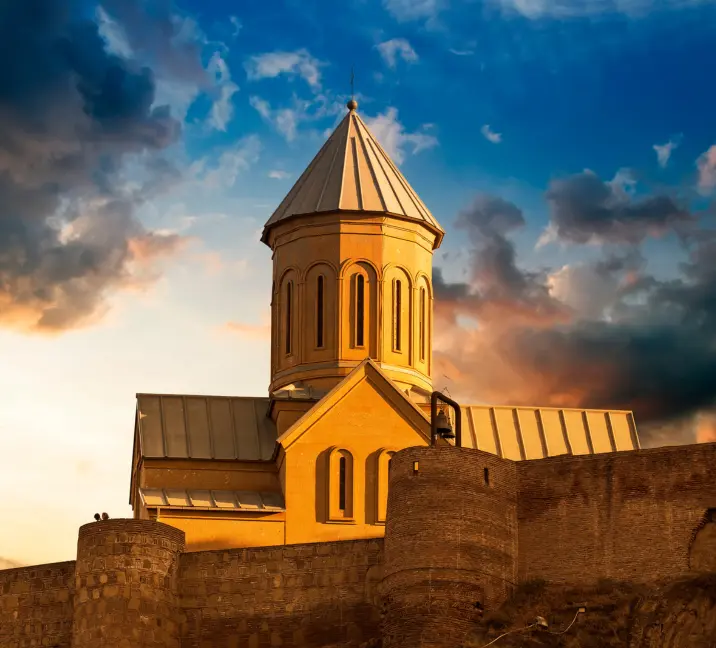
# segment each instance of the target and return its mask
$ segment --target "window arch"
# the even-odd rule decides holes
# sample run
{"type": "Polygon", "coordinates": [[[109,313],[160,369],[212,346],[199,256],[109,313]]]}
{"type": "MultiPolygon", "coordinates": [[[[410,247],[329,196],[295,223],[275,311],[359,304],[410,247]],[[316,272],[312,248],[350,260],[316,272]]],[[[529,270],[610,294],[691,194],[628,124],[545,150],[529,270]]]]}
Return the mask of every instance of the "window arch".
{"type": "Polygon", "coordinates": [[[393,350],[400,353],[402,349],[402,321],[403,299],[402,281],[399,279],[394,279],[392,284],[393,288],[393,293],[392,326],[393,350]]]}
{"type": "Polygon", "coordinates": [[[426,352],[427,304],[426,291],[425,287],[421,286],[419,292],[419,357],[422,362],[424,362],[426,357],[426,352]]]}
{"type": "Polygon", "coordinates": [[[341,448],[334,448],[330,453],[328,459],[327,500],[328,522],[353,522],[354,518],[354,463],[352,454],[348,450],[341,448]]]}
{"type": "Polygon", "coordinates": [[[391,460],[395,453],[395,450],[382,449],[379,453],[377,459],[376,492],[376,524],[385,524],[387,513],[388,490],[390,467],[391,460]]]}
{"type": "Polygon", "coordinates": [[[316,348],[324,348],[325,328],[325,278],[323,274],[319,274],[316,280],[316,348]]]}
{"type": "Polygon", "coordinates": [[[293,280],[286,283],[285,323],[285,351],[286,355],[291,355],[293,348],[293,327],[294,305],[293,301],[294,299],[293,280]]]}
{"type": "Polygon", "coordinates": [[[355,307],[355,319],[356,323],[355,330],[355,343],[356,347],[365,347],[365,277],[361,274],[356,274],[355,307]]]}

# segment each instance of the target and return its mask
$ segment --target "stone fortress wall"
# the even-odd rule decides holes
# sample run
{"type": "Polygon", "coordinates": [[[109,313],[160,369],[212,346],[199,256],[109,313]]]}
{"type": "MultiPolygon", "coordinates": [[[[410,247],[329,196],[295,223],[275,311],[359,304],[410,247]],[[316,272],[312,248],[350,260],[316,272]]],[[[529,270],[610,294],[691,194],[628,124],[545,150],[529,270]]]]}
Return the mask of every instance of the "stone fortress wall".
{"type": "Polygon", "coordinates": [[[569,456],[515,463],[476,450],[448,447],[407,449],[396,453],[391,463],[386,540],[367,540],[183,553],[183,532],[164,524],[142,520],[109,520],[81,526],[76,561],[0,571],[0,648],[58,647],[261,648],[265,646],[360,646],[383,639],[383,646],[460,646],[472,623],[507,599],[519,583],[539,578],[554,583],[585,585],[606,578],[635,582],[657,582],[695,572],[716,572],[716,443],[576,457],[569,456]]]}

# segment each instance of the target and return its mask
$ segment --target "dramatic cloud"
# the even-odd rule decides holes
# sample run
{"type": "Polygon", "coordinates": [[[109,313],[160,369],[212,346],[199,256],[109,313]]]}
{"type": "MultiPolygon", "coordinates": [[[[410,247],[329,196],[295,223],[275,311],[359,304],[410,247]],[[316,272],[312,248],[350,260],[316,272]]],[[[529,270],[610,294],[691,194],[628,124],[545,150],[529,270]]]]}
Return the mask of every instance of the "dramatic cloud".
{"type": "MultiPolygon", "coordinates": [[[[696,426],[687,419],[716,406],[716,233],[699,229],[682,241],[689,255],[680,275],[666,282],[646,274],[646,263],[634,245],[615,253],[606,252],[599,260],[538,272],[528,272],[518,265],[511,235],[525,223],[519,207],[500,198],[481,195],[457,217],[457,226],[465,231],[470,245],[467,281],[447,283],[439,269],[435,269],[435,376],[446,376],[451,392],[463,401],[567,407],[621,408],[634,410],[646,443],[695,440],[696,426]],[[679,434],[669,432],[665,424],[679,427],[679,434]],[[663,424],[659,431],[650,432],[654,423],[663,424]]],[[[628,226],[625,231],[596,227],[598,234],[609,233],[613,240],[626,241],[641,240],[642,225],[628,226]]],[[[712,438],[714,417],[700,421],[698,428],[699,441],[712,438]]],[[[553,211],[552,219],[563,218],[561,211],[553,211]]],[[[596,228],[577,227],[577,231],[592,231],[596,228]]],[[[658,218],[661,228],[669,222],[658,218]]],[[[578,243],[590,238],[577,236],[578,243]]]]}
{"type": "Polygon", "coordinates": [[[381,43],[376,46],[386,64],[391,68],[396,68],[398,57],[406,62],[411,63],[417,62],[418,56],[408,41],[402,38],[396,38],[381,43]]]}
{"type": "MultiPolygon", "coordinates": [[[[0,68],[0,246],[0,325],[30,330],[59,331],[91,321],[104,312],[106,296],[115,289],[153,280],[152,261],[175,250],[183,243],[179,236],[148,232],[135,217],[136,208],[177,179],[177,171],[157,154],[178,139],[181,128],[167,106],[155,105],[155,84],[152,70],[110,52],[96,22],[76,17],[69,0],[41,0],[7,4],[0,22],[0,38],[10,53],[0,68]],[[124,172],[130,159],[143,182],[130,182],[124,172]]],[[[162,74],[198,80],[204,75],[195,49],[180,31],[184,24],[168,12],[156,11],[146,16],[137,1],[105,2],[105,28],[110,21],[122,38],[124,50],[151,62],[162,74]]]]}
{"type": "Polygon", "coordinates": [[[284,74],[293,77],[298,76],[302,78],[315,90],[319,89],[321,84],[321,75],[320,70],[325,64],[310,55],[307,50],[303,49],[293,52],[284,52],[278,51],[254,56],[250,58],[245,65],[249,81],[267,78],[275,78],[284,74]]]}
{"type": "Polygon", "coordinates": [[[412,133],[406,132],[403,125],[398,119],[398,110],[390,106],[386,111],[372,118],[364,117],[365,122],[377,139],[380,144],[397,164],[402,163],[406,153],[405,149],[409,147],[412,154],[416,154],[421,151],[432,148],[438,145],[438,139],[429,133],[430,126],[424,125],[420,131],[412,133]]]}
{"type": "Polygon", "coordinates": [[[713,145],[697,159],[697,166],[699,175],[698,180],[698,189],[704,193],[710,193],[716,186],[716,145],[713,145]]]}
{"type": "Polygon", "coordinates": [[[599,242],[637,243],[649,236],[660,236],[672,229],[676,229],[692,220],[689,213],[668,196],[651,196],[639,199],[631,196],[620,181],[604,182],[592,172],[588,171],[568,178],[552,181],[546,195],[551,211],[551,222],[550,233],[564,241],[581,244],[599,242]]]}
{"type": "Polygon", "coordinates": [[[502,140],[502,134],[493,131],[490,126],[486,124],[482,126],[481,131],[482,135],[489,141],[494,144],[499,144],[502,140]]]}
{"type": "Polygon", "coordinates": [[[679,145],[679,139],[670,139],[667,143],[660,145],[653,145],[653,149],[657,156],[657,161],[660,167],[665,168],[668,164],[672,153],[679,145]]]}

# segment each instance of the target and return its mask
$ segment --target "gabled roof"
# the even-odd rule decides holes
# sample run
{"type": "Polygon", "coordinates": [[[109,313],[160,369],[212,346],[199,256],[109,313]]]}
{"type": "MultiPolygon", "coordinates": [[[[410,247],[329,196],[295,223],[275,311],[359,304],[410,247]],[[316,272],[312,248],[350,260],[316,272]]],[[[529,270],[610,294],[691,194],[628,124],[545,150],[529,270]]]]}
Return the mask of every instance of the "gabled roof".
{"type": "Polygon", "coordinates": [[[267,417],[269,399],[204,396],[137,394],[137,427],[140,455],[145,458],[164,458],[217,459],[247,461],[271,460],[276,442],[277,432],[273,421],[267,417]]]}
{"type": "Polygon", "coordinates": [[[423,223],[437,234],[435,248],[439,245],[444,232],[436,220],[355,111],[353,101],[348,113],[315,157],[265,225],[261,241],[266,242],[270,228],[279,222],[295,216],[336,211],[380,213],[423,223]]]}
{"type": "Polygon", "coordinates": [[[278,438],[277,444],[285,450],[299,438],[314,424],[327,413],[362,380],[370,377],[379,390],[384,396],[398,405],[400,412],[425,440],[429,443],[430,435],[430,423],[427,417],[389,377],[369,357],[357,366],[337,385],[278,438]]]}

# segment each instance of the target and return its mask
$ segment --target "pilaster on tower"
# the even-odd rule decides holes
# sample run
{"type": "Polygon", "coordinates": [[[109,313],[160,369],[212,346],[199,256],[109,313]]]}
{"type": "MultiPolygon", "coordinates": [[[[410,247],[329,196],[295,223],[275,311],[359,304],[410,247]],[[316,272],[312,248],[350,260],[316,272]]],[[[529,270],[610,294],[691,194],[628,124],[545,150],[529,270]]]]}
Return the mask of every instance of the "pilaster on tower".
{"type": "Polygon", "coordinates": [[[265,225],[261,240],[273,250],[273,281],[271,335],[271,394],[282,388],[302,389],[317,397],[331,389],[366,357],[373,358],[390,378],[419,399],[431,391],[433,299],[432,278],[432,253],[441,243],[445,232],[359,117],[355,100],[351,100],[344,118],[265,225]]]}

